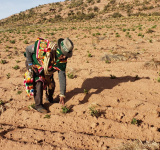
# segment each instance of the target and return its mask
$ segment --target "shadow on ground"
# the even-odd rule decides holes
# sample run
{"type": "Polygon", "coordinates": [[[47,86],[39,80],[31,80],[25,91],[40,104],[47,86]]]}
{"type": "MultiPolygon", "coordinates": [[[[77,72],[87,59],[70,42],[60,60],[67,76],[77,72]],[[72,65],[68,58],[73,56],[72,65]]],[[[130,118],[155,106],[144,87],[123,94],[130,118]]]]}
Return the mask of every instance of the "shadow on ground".
{"type": "Polygon", "coordinates": [[[129,76],[126,76],[122,77],[118,77],[114,79],[111,79],[111,77],[101,77],[87,78],[83,83],[81,87],[82,88],[76,88],[71,91],[66,93],[66,97],[67,97],[66,101],[70,100],[71,98],[77,94],[82,93],[84,93],[84,89],[88,90],[89,91],[91,89],[96,89],[96,91],[91,93],[86,94],[84,98],[81,102],[83,104],[87,102],[88,102],[88,100],[91,96],[93,94],[98,94],[102,92],[103,90],[107,89],[111,89],[116,86],[120,84],[120,83],[129,82],[129,81],[132,82],[136,82],[137,80],[146,79],[151,79],[148,77],[142,77],[142,78],[137,76],[135,77],[129,76]]]}
{"type": "MultiPolygon", "coordinates": [[[[132,82],[136,82],[137,80],[146,79],[151,79],[148,77],[141,77],[143,78],[136,76],[137,77],[128,76],[124,76],[122,77],[118,77],[114,79],[111,79],[111,77],[101,77],[87,78],[82,84],[81,88],[76,88],[72,90],[71,91],[66,93],[66,102],[68,101],[74,96],[80,93],[84,93],[84,89],[88,90],[89,91],[91,89],[96,89],[96,91],[94,92],[90,92],[87,94],[85,94],[85,96],[83,100],[82,99],[81,104],[87,103],[89,98],[90,98],[92,94],[98,94],[102,92],[103,90],[107,89],[111,89],[116,86],[120,84],[120,83],[129,82],[129,81],[132,82]]],[[[44,104],[47,109],[49,109],[49,107],[53,104],[49,103],[46,103],[44,104]]],[[[56,104],[57,103],[59,102],[59,96],[58,96],[54,99],[56,104]]]]}

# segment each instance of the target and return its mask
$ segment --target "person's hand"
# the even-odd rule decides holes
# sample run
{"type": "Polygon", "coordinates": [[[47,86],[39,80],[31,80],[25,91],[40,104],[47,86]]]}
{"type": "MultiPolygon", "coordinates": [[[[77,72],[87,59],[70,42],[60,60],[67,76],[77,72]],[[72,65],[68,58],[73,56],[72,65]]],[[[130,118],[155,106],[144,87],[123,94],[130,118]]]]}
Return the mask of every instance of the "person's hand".
{"type": "Polygon", "coordinates": [[[58,102],[64,106],[65,102],[65,98],[62,96],[60,96],[60,101],[58,102]]]}

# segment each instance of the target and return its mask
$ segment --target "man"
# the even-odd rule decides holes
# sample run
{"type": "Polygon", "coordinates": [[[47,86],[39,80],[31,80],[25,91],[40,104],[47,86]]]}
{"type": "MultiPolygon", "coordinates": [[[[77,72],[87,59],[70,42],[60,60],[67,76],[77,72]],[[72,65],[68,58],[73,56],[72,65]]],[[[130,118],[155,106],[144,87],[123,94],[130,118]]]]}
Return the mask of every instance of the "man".
{"type": "Polygon", "coordinates": [[[58,41],[58,45],[49,41],[45,39],[39,38],[35,43],[34,45],[27,46],[26,49],[26,55],[25,55],[27,59],[26,62],[26,66],[28,70],[26,74],[25,75],[25,84],[27,93],[31,95],[31,93],[33,93],[35,102],[35,109],[40,112],[43,113],[47,113],[47,111],[43,106],[43,101],[42,103],[43,97],[43,89],[46,89],[46,100],[53,104],[53,96],[52,98],[55,88],[55,82],[53,77],[53,73],[58,70],[58,74],[60,86],[60,104],[64,105],[65,101],[66,85],[66,76],[65,71],[66,67],[67,59],[68,58],[72,57],[73,44],[71,40],[68,38],[62,39],[61,37],[58,41]]]}

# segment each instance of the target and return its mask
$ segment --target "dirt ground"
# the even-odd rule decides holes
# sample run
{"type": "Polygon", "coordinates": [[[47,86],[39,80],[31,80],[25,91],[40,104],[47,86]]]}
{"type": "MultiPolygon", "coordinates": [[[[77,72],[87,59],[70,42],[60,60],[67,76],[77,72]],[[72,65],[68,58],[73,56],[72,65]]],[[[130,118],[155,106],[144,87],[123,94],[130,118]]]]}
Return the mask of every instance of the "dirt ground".
{"type": "MultiPolygon", "coordinates": [[[[1,29],[0,58],[1,62],[0,67],[0,113],[0,149],[7,150],[28,150],[32,149],[45,150],[105,150],[107,149],[118,150],[129,141],[139,140],[143,142],[160,142],[160,101],[159,97],[160,91],[160,72],[159,68],[160,48],[160,18],[156,17],[136,17],[138,18],[97,20],[87,22],[46,24],[42,26],[32,26],[22,27],[12,30],[1,29]],[[66,73],[73,74],[73,79],[67,78],[66,106],[70,108],[69,113],[64,114],[59,103],[51,104],[45,101],[45,94],[43,101],[44,105],[49,111],[50,118],[43,118],[46,116],[40,113],[35,110],[27,107],[34,103],[34,99],[27,97],[23,84],[23,77],[25,70],[25,58],[23,54],[27,45],[33,44],[37,37],[41,37],[56,41],[60,38],[70,37],[74,44],[74,48],[73,57],[68,60],[66,73]],[[90,107],[97,111],[97,117],[91,116],[90,107]],[[20,68],[16,70],[14,68],[17,64],[20,68]],[[84,88],[88,93],[84,93],[84,88]]],[[[58,100],[59,90],[59,83],[57,73],[55,73],[54,78],[56,83],[56,87],[54,95],[55,100],[58,100]]]]}

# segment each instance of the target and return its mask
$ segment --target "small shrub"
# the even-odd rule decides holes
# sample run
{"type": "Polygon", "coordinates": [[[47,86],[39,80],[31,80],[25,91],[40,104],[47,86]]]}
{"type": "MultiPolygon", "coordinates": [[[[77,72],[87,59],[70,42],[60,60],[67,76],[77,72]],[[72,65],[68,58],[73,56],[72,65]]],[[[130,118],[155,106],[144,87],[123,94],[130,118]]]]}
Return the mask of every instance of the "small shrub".
{"type": "Polygon", "coordinates": [[[110,4],[115,4],[116,0],[110,0],[110,4]]]}
{"type": "Polygon", "coordinates": [[[30,43],[26,40],[25,39],[24,44],[28,44],[30,43]]]}
{"type": "Polygon", "coordinates": [[[87,94],[88,94],[89,90],[84,89],[84,93],[87,94]]]}
{"type": "Polygon", "coordinates": [[[22,92],[23,91],[17,91],[17,93],[19,96],[22,92]]]}
{"type": "Polygon", "coordinates": [[[122,17],[122,14],[118,13],[120,12],[116,12],[112,14],[112,15],[113,18],[117,18],[122,17]]]}
{"type": "Polygon", "coordinates": [[[135,80],[138,80],[139,78],[139,76],[137,74],[135,77],[135,80]]]}
{"type": "Polygon", "coordinates": [[[30,109],[35,109],[35,103],[30,105],[27,107],[30,109]]]}
{"type": "Polygon", "coordinates": [[[156,28],[157,26],[158,25],[154,25],[153,27],[152,25],[152,28],[156,28]]]}
{"type": "Polygon", "coordinates": [[[91,52],[90,54],[89,52],[88,57],[92,57],[91,52]]]}
{"type": "Polygon", "coordinates": [[[68,78],[73,79],[75,76],[71,73],[67,73],[68,78]]]}
{"type": "Polygon", "coordinates": [[[148,33],[152,33],[155,32],[151,29],[149,29],[145,32],[148,33]]]}
{"type": "Polygon", "coordinates": [[[61,109],[62,109],[62,113],[68,113],[69,112],[69,108],[65,107],[67,106],[62,106],[61,109]]]}
{"type": "Polygon", "coordinates": [[[15,44],[15,40],[11,40],[10,43],[15,44]]]}
{"type": "Polygon", "coordinates": [[[0,105],[4,104],[4,103],[1,99],[0,101],[0,105]]]}
{"type": "Polygon", "coordinates": [[[90,3],[94,0],[87,0],[87,3],[90,3]]]}
{"type": "Polygon", "coordinates": [[[10,73],[9,73],[6,75],[7,79],[11,78],[10,77],[10,73]]]}
{"type": "Polygon", "coordinates": [[[100,9],[96,6],[94,6],[93,10],[95,11],[93,12],[98,12],[99,10],[100,9]]]}
{"type": "Polygon", "coordinates": [[[158,78],[157,81],[160,82],[160,78],[158,78]]]}
{"type": "Polygon", "coordinates": [[[125,36],[129,38],[131,38],[131,34],[130,36],[128,31],[125,36]]]}
{"type": "Polygon", "coordinates": [[[9,55],[8,59],[14,58],[10,56],[9,55]]]}
{"type": "Polygon", "coordinates": [[[14,66],[16,67],[11,67],[16,70],[20,69],[21,68],[17,65],[14,66]]]}
{"type": "Polygon", "coordinates": [[[43,117],[49,119],[51,117],[49,116],[51,115],[47,114],[43,117]]]}
{"type": "Polygon", "coordinates": [[[2,64],[6,64],[7,63],[6,60],[2,60],[2,58],[0,62],[2,64]]]}
{"type": "Polygon", "coordinates": [[[98,117],[99,115],[98,109],[97,111],[95,108],[96,107],[89,107],[91,117],[92,116],[98,117]]]}
{"type": "Polygon", "coordinates": [[[19,63],[21,61],[17,60],[16,59],[16,63],[19,63]]]}
{"type": "Polygon", "coordinates": [[[106,60],[105,63],[112,63],[108,60],[106,60]]]}
{"type": "Polygon", "coordinates": [[[117,77],[114,75],[110,75],[111,79],[115,79],[117,77]]]}
{"type": "Polygon", "coordinates": [[[133,125],[137,124],[137,121],[134,117],[131,122],[131,124],[135,124],[133,125]]]}
{"type": "Polygon", "coordinates": [[[142,33],[139,33],[138,36],[142,36],[142,33]]]}
{"type": "Polygon", "coordinates": [[[123,33],[124,32],[128,29],[123,28],[125,29],[122,29],[123,33]]]}
{"type": "Polygon", "coordinates": [[[98,31],[96,34],[97,35],[101,35],[98,31]]]}
{"type": "Polygon", "coordinates": [[[117,33],[116,32],[116,37],[120,37],[121,36],[117,33]]]}

